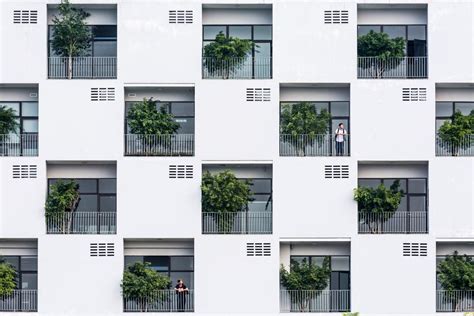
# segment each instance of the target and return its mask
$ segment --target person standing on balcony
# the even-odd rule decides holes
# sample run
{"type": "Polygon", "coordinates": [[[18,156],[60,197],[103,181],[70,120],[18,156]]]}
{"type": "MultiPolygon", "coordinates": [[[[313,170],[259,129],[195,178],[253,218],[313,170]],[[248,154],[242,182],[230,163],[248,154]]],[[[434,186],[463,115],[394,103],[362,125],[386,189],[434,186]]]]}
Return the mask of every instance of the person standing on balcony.
{"type": "Polygon", "coordinates": [[[336,152],[336,156],[343,156],[344,154],[344,145],[347,133],[347,132],[344,127],[343,123],[339,123],[338,127],[335,132],[335,142],[336,152]]]}
{"type": "Polygon", "coordinates": [[[182,279],[178,279],[176,284],[175,289],[177,296],[177,308],[178,312],[183,312],[185,311],[186,303],[186,295],[189,291],[182,279]]]}

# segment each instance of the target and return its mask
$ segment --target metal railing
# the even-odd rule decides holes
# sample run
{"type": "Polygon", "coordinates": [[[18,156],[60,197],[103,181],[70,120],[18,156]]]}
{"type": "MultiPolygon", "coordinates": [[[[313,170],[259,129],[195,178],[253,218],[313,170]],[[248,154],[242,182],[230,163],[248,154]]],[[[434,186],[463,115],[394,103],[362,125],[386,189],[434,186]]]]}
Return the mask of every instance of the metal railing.
{"type": "Polygon", "coordinates": [[[37,312],[37,290],[22,290],[14,290],[11,295],[4,295],[0,296],[0,311],[5,312],[37,312]]]}
{"type": "Polygon", "coordinates": [[[280,134],[280,156],[350,156],[350,148],[349,135],[344,136],[344,142],[335,142],[336,135],[327,134],[309,135],[303,134],[295,136],[288,134],[280,134]]]}
{"type": "Polygon", "coordinates": [[[427,78],[428,75],[427,70],[427,57],[401,57],[399,58],[395,57],[384,59],[377,57],[358,57],[358,78],[369,79],[404,79],[427,78]]]}
{"type": "Polygon", "coordinates": [[[194,312],[194,294],[193,290],[188,290],[187,292],[177,293],[176,290],[160,290],[155,292],[152,296],[148,298],[138,299],[124,298],[124,312],[194,312]]]}
{"type": "Polygon", "coordinates": [[[181,134],[159,135],[151,135],[125,134],[125,155],[130,156],[190,156],[194,155],[194,134],[181,134]]]}
{"type": "Polygon", "coordinates": [[[203,79],[272,79],[272,57],[246,57],[242,58],[218,59],[210,57],[203,57],[202,72],[203,79]]]}
{"type": "Polygon", "coordinates": [[[82,212],[66,212],[62,214],[58,214],[46,215],[46,226],[47,234],[116,234],[116,212],[86,212],[80,211],[82,212]]]}
{"type": "Polygon", "coordinates": [[[474,291],[453,291],[437,290],[436,301],[436,312],[474,312],[474,291]]]}
{"type": "Polygon", "coordinates": [[[463,137],[459,142],[447,141],[443,141],[439,135],[436,135],[436,156],[474,156],[474,134],[470,134],[463,137]]]}
{"type": "Polygon", "coordinates": [[[424,211],[397,211],[392,213],[388,212],[377,213],[363,212],[358,212],[358,232],[361,234],[407,234],[412,233],[423,234],[428,233],[428,213],[424,211]]]}
{"type": "Polygon", "coordinates": [[[38,156],[38,134],[0,134],[0,156],[38,156]]]}
{"type": "MultiPolygon", "coordinates": [[[[72,74],[71,79],[115,79],[117,76],[117,57],[72,57],[72,74]]],[[[69,57],[48,57],[48,79],[69,79],[69,57]]]]}
{"type": "Polygon", "coordinates": [[[280,290],[280,312],[345,312],[350,311],[350,290],[324,290],[320,291],[314,290],[280,290]]]}
{"type": "Polygon", "coordinates": [[[241,211],[239,212],[228,213],[210,212],[202,212],[202,230],[203,234],[272,234],[272,212],[270,211],[261,212],[247,211],[241,211]]]}

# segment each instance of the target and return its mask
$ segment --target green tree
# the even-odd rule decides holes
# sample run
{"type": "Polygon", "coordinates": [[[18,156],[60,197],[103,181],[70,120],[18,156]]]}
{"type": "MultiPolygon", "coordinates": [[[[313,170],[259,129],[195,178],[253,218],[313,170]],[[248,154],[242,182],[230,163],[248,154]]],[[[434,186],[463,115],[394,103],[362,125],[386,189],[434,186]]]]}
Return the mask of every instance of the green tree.
{"type": "Polygon", "coordinates": [[[280,131],[282,135],[290,135],[287,139],[292,146],[296,147],[299,156],[304,156],[306,153],[306,147],[315,143],[322,144],[326,138],[329,131],[329,127],[331,116],[327,109],[322,109],[318,112],[314,104],[307,102],[301,102],[294,104],[286,104],[282,105],[281,114],[281,120],[280,131]],[[325,135],[323,136],[316,136],[318,135],[325,135]]]}
{"type": "Polygon", "coordinates": [[[441,141],[439,145],[444,148],[451,152],[452,156],[457,156],[460,149],[466,149],[474,146],[474,110],[472,110],[469,115],[463,115],[460,111],[456,111],[453,116],[452,121],[447,121],[443,123],[438,132],[441,141]]]}
{"type": "Polygon", "coordinates": [[[150,268],[150,263],[146,262],[145,263],[137,262],[128,267],[124,272],[121,284],[122,292],[124,298],[136,301],[139,306],[140,310],[146,312],[149,305],[166,299],[167,295],[157,291],[167,289],[171,286],[171,281],[168,276],[161,274],[150,268]]]}
{"type": "Polygon", "coordinates": [[[81,9],[72,7],[68,0],[62,0],[58,7],[59,15],[53,16],[52,37],[52,48],[54,53],[62,57],[68,57],[68,78],[72,80],[73,68],[73,57],[81,56],[83,54],[87,52],[91,45],[92,33],[90,28],[85,21],[90,15],[89,13],[81,9]]]}
{"type": "Polygon", "coordinates": [[[467,295],[466,291],[474,291],[474,262],[471,256],[463,255],[459,255],[456,250],[453,255],[449,255],[442,261],[438,265],[437,276],[443,290],[446,291],[447,297],[452,298],[452,303],[454,307],[454,311],[460,311],[460,305],[467,295]],[[455,291],[459,291],[455,295],[455,291]]]}
{"type": "Polygon", "coordinates": [[[383,32],[375,32],[372,30],[368,33],[358,37],[358,57],[376,57],[359,62],[359,67],[367,69],[368,68],[372,69],[372,77],[377,78],[382,78],[385,71],[398,67],[402,61],[405,54],[405,49],[406,43],[403,37],[390,38],[388,34],[383,32]]]}
{"type": "Polygon", "coordinates": [[[17,133],[18,127],[19,129],[19,124],[15,118],[16,114],[15,110],[6,106],[0,106],[0,135],[7,135],[11,133],[17,133]]]}
{"type": "Polygon", "coordinates": [[[15,270],[10,264],[5,262],[1,259],[0,260],[0,297],[3,296],[7,296],[12,294],[16,287],[16,278],[17,274],[15,270]]]}
{"type": "Polygon", "coordinates": [[[405,194],[400,188],[400,181],[396,180],[389,188],[382,184],[375,188],[359,186],[358,188],[354,189],[354,200],[358,202],[358,208],[360,219],[369,226],[370,233],[381,233],[382,224],[394,215],[400,204],[402,198],[405,194]]]}
{"type": "Polygon", "coordinates": [[[291,261],[289,272],[282,264],[280,270],[280,280],[283,287],[288,291],[291,302],[299,307],[299,311],[303,312],[307,311],[308,305],[311,300],[321,294],[324,289],[328,287],[331,272],[330,269],[330,261],[329,257],[325,257],[321,267],[315,264],[311,264],[304,258],[301,263],[295,261],[291,261]]]}
{"type": "Polygon", "coordinates": [[[251,40],[242,39],[236,38],[238,37],[227,36],[221,31],[216,36],[215,40],[204,47],[204,64],[209,74],[214,75],[221,76],[225,79],[228,79],[231,74],[243,66],[252,50],[255,45],[251,40]]]}
{"type": "Polygon", "coordinates": [[[74,180],[64,181],[60,180],[50,186],[50,191],[47,197],[45,205],[45,210],[46,218],[49,219],[49,224],[63,233],[70,233],[72,224],[73,214],[76,210],[80,201],[79,192],[79,186],[74,180]]]}
{"type": "Polygon", "coordinates": [[[247,180],[239,180],[229,169],[216,174],[211,174],[208,170],[203,174],[201,187],[202,193],[202,213],[208,213],[213,218],[217,225],[220,233],[230,233],[232,229],[235,217],[238,213],[237,212],[242,211],[246,209],[249,201],[252,201],[252,194],[250,188],[251,182],[247,180]]]}

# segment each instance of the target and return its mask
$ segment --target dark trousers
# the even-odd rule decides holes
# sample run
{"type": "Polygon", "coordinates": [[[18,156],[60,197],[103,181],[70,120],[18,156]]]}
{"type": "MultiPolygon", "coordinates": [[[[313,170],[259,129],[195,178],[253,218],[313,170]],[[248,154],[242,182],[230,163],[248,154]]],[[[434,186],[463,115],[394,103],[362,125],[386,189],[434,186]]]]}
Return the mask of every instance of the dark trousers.
{"type": "Polygon", "coordinates": [[[344,142],[337,142],[336,140],[335,144],[336,150],[336,156],[343,156],[344,154],[344,142]]]}
{"type": "Polygon", "coordinates": [[[177,294],[177,308],[178,312],[183,312],[185,311],[186,303],[186,297],[184,292],[177,294]]]}

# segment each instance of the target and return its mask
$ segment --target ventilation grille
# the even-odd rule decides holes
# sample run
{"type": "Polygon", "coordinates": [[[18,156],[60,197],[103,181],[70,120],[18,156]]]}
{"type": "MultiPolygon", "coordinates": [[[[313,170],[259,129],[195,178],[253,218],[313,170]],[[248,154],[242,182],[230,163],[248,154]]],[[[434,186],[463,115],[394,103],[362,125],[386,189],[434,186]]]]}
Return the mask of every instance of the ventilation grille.
{"type": "Polygon", "coordinates": [[[250,102],[255,102],[270,101],[271,99],[271,89],[269,88],[247,88],[246,91],[246,100],[250,102]]]}
{"type": "Polygon", "coordinates": [[[271,256],[271,244],[269,243],[247,243],[247,256],[271,256]]]}
{"type": "Polygon", "coordinates": [[[93,257],[107,257],[114,256],[115,252],[114,254],[115,247],[114,243],[91,243],[90,246],[90,256],[93,257]]]}
{"type": "Polygon", "coordinates": [[[37,10],[14,10],[13,13],[13,23],[16,24],[37,24],[38,16],[38,14],[37,10]]]}
{"type": "Polygon", "coordinates": [[[427,256],[427,243],[403,243],[403,256],[413,256],[417,257],[422,256],[427,256]]]}
{"type": "Polygon", "coordinates": [[[193,177],[193,165],[170,165],[169,168],[169,178],[172,179],[192,179],[193,177]]]}
{"type": "Polygon", "coordinates": [[[349,22],[349,12],[346,10],[327,10],[329,11],[324,11],[324,23],[327,24],[348,24],[349,22]]]}
{"type": "Polygon", "coordinates": [[[193,11],[191,10],[170,10],[169,13],[169,23],[172,24],[189,24],[193,23],[193,11]]]}
{"type": "Polygon", "coordinates": [[[91,88],[91,101],[115,101],[115,88],[91,88]]]}
{"type": "Polygon", "coordinates": [[[12,176],[14,179],[27,178],[37,178],[37,165],[13,165],[12,170],[12,176]]]}
{"type": "Polygon", "coordinates": [[[325,174],[325,178],[333,179],[348,178],[349,178],[349,165],[325,165],[325,171],[324,169],[325,174]]]}
{"type": "Polygon", "coordinates": [[[402,91],[402,100],[405,101],[426,101],[427,99],[427,89],[425,88],[403,88],[402,91]]]}

